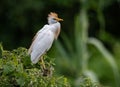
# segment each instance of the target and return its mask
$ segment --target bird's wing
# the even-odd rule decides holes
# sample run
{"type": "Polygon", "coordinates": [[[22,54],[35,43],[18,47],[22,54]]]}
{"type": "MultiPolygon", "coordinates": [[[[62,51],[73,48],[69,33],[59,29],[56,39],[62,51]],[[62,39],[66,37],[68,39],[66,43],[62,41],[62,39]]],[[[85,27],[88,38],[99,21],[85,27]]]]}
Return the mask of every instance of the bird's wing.
{"type": "Polygon", "coordinates": [[[35,40],[39,33],[40,34],[42,32],[43,32],[48,29],[46,28],[49,26],[45,25],[42,29],[39,30],[33,38],[32,41],[32,43],[29,49],[28,50],[28,54],[31,54],[32,49],[33,45],[36,41],[35,40]]]}
{"type": "Polygon", "coordinates": [[[53,32],[48,28],[50,27],[46,27],[45,29],[37,33],[36,37],[35,35],[34,41],[33,41],[31,46],[29,50],[30,50],[30,53],[29,53],[31,56],[31,60],[33,64],[34,62],[34,64],[38,62],[41,56],[48,50],[49,50],[52,45],[54,39],[54,35],[53,32]]]}

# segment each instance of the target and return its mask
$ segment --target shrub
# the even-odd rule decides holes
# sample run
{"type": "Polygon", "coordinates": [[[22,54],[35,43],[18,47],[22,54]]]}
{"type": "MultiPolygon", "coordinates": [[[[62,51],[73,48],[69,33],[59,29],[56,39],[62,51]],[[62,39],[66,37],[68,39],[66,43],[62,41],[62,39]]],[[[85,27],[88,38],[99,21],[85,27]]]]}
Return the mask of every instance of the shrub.
{"type": "Polygon", "coordinates": [[[40,66],[40,63],[33,65],[30,60],[29,55],[27,55],[27,49],[22,47],[21,47],[17,49],[12,50],[14,51],[9,51],[3,50],[2,46],[0,46],[1,50],[0,48],[0,87],[14,87],[18,86],[23,87],[70,87],[70,86],[66,78],[62,76],[59,77],[52,74],[51,72],[55,72],[54,71],[53,64],[54,64],[52,59],[51,61],[46,55],[45,58],[45,63],[47,67],[47,68],[50,72],[48,74],[47,72],[47,76],[43,76],[43,74],[46,72],[43,72],[40,66]]]}
{"type": "MultiPolygon", "coordinates": [[[[69,84],[68,79],[63,76],[58,76],[54,74],[54,59],[52,59],[45,55],[44,57],[45,63],[47,70],[48,71],[44,72],[40,65],[40,63],[34,64],[32,64],[30,60],[30,56],[27,53],[27,49],[22,47],[20,47],[11,51],[3,50],[3,48],[1,44],[0,45],[0,87],[71,87],[70,82],[69,84]]],[[[99,87],[103,87],[98,85],[100,84],[93,83],[88,77],[85,77],[81,76],[80,79],[78,79],[76,87],[94,87],[92,86],[99,87]]]]}

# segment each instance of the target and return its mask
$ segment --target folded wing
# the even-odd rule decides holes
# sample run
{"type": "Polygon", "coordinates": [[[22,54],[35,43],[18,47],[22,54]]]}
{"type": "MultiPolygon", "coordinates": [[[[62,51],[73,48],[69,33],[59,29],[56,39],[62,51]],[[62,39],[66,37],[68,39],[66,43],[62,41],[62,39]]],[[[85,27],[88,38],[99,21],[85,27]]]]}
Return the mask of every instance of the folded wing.
{"type": "Polygon", "coordinates": [[[34,63],[34,64],[38,62],[39,61],[41,56],[44,54],[45,54],[45,52],[49,50],[52,45],[54,38],[54,34],[53,33],[49,28],[49,26],[45,25],[41,30],[37,32],[37,33],[33,39],[33,41],[29,49],[28,54],[30,54],[32,63],[34,63]]]}

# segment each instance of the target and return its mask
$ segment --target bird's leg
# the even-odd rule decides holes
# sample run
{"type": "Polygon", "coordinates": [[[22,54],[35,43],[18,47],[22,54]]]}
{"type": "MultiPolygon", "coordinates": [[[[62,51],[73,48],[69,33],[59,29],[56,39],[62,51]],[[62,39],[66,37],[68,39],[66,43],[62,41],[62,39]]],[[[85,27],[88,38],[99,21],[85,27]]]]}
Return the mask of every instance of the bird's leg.
{"type": "Polygon", "coordinates": [[[41,62],[41,67],[43,74],[43,76],[48,76],[50,74],[50,70],[45,66],[44,57],[43,55],[41,58],[40,64],[41,62]]]}
{"type": "Polygon", "coordinates": [[[42,56],[41,59],[40,64],[41,62],[42,68],[41,66],[42,70],[43,70],[47,69],[46,68],[44,61],[44,56],[42,56]]]}

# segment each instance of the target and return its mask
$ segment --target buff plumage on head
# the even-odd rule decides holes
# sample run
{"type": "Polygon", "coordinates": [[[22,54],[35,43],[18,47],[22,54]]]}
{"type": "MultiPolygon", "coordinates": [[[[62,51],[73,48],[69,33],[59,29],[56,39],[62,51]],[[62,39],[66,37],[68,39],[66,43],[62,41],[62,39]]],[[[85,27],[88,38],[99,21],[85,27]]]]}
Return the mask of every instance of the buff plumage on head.
{"type": "Polygon", "coordinates": [[[50,12],[50,14],[48,14],[48,18],[51,17],[55,18],[57,21],[63,21],[63,19],[59,18],[57,13],[53,12],[50,12]]]}

